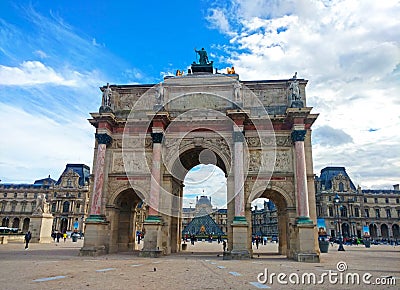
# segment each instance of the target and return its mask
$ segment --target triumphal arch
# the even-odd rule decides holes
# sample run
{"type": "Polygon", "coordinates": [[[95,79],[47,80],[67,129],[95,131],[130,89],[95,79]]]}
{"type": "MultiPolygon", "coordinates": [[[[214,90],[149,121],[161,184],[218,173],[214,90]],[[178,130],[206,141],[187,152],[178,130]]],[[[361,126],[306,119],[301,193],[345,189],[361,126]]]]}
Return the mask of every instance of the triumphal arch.
{"type": "Polygon", "coordinates": [[[136,236],[134,226],[136,205],[142,202],[150,207],[144,224],[146,232],[143,248],[139,255],[155,257],[181,251],[183,180],[189,170],[199,164],[213,164],[223,170],[227,179],[228,246],[223,259],[244,259],[252,256],[251,239],[251,202],[258,197],[270,198],[278,208],[279,252],[294,260],[315,262],[319,261],[319,252],[317,239],[313,167],[312,162],[311,127],[317,117],[306,104],[306,80],[297,77],[297,72],[292,78],[277,80],[242,81],[232,68],[227,74],[216,73],[212,63],[199,52],[200,63],[194,62],[187,73],[177,72],[176,76],[165,77],[163,83],[147,85],[109,85],[102,87],[102,103],[98,113],[92,113],[90,123],[96,128],[90,215],[86,220],[86,227],[84,244],[81,255],[95,255],[133,250],[136,236]]]}

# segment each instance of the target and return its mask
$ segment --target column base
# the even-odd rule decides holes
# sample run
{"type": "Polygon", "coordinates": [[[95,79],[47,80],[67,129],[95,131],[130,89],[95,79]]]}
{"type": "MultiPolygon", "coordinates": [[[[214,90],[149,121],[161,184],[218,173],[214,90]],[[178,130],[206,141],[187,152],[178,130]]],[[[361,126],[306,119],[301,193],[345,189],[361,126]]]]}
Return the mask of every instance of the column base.
{"type": "Polygon", "coordinates": [[[232,247],[231,251],[224,252],[223,257],[224,260],[236,260],[251,259],[251,254],[248,248],[248,231],[249,229],[247,219],[243,216],[235,216],[233,221],[231,225],[232,225],[232,247]]]}
{"type": "Polygon", "coordinates": [[[249,251],[245,250],[241,251],[235,250],[231,250],[233,251],[225,251],[223,254],[223,260],[244,260],[251,259],[251,255],[249,251]]]}
{"type": "Polygon", "coordinates": [[[88,256],[95,257],[108,254],[107,253],[106,248],[105,246],[96,246],[98,247],[92,246],[94,247],[81,247],[79,255],[82,256],[88,256]]]}
{"type": "Polygon", "coordinates": [[[91,219],[88,217],[85,222],[86,222],[86,228],[85,233],[84,244],[80,251],[80,256],[98,256],[108,254],[109,247],[108,224],[110,224],[104,220],[106,219],[102,216],[96,216],[91,219]]]}
{"type": "Polygon", "coordinates": [[[296,253],[294,257],[294,260],[300,262],[317,263],[321,262],[320,261],[320,257],[318,254],[314,253],[296,253]]]}
{"type": "Polygon", "coordinates": [[[300,219],[302,222],[299,223],[299,217],[295,226],[295,230],[296,242],[292,256],[295,261],[301,262],[305,262],[320,263],[320,253],[319,249],[316,245],[315,240],[315,224],[307,222],[304,223],[305,219],[300,219]]]}
{"type": "Polygon", "coordinates": [[[163,256],[163,251],[161,250],[143,250],[139,252],[139,257],[153,258],[157,258],[163,256]]]}
{"type": "Polygon", "coordinates": [[[143,241],[143,249],[139,253],[139,257],[150,257],[155,258],[164,255],[164,250],[162,246],[162,228],[163,222],[160,216],[151,215],[146,218],[144,222],[145,234],[143,241]]]}

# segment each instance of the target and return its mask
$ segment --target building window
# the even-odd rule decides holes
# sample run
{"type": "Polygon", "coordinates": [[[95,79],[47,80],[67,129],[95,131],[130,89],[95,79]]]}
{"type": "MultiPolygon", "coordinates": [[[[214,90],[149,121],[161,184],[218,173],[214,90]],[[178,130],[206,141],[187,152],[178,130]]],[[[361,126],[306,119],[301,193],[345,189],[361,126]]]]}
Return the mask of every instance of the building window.
{"type": "Polygon", "coordinates": [[[364,198],[364,202],[367,203],[368,201],[368,200],[365,196],[364,198]]]}
{"type": "Polygon", "coordinates": [[[329,195],[328,200],[331,201],[332,199],[331,195],[330,197],[329,195]]]}
{"type": "Polygon", "coordinates": [[[386,202],[388,205],[389,201],[389,200],[386,196],[385,200],[385,204],[386,202]]]}
{"type": "Polygon", "coordinates": [[[366,219],[367,218],[371,217],[370,216],[369,213],[369,209],[364,209],[366,219]]]}
{"type": "Polygon", "coordinates": [[[374,198],[374,202],[377,203],[378,203],[378,198],[374,198]]]}
{"type": "Polygon", "coordinates": [[[27,192],[24,192],[24,198],[27,198],[28,195],[27,192]]]}
{"type": "Polygon", "coordinates": [[[397,210],[398,218],[400,218],[400,209],[397,210]]]}
{"type": "Polygon", "coordinates": [[[400,199],[398,198],[396,198],[396,203],[399,204],[400,203],[400,199]]]}
{"type": "Polygon", "coordinates": [[[67,187],[72,187],[72,183],[71,179],[68,179],[67,182],[67,187]]]}
{"type": "Polygon", "coordinates": [[[375,212],[376,218],[380,218],[380,209],[375,209],[375,212]]]}
{"type": "Polygon", "coordinates": [[[14,198],[17,198],[18,196],[18,194],[16,193],[14,193],[14,198]]]}
{"type": "Polygon", "coordinates": [[[7,193],[4,193],[4,197],[7,197],[7,193]]]}
{"type": "Polygon", "coordinates": [[[56,198],[57,196],[57,192],[54,192],[54,193],[53,197],[56,198]]]}
{"type": "Polygon", "coordinates": [[[344,186],[342,182],[340,182],[339,185],[339,190],[340,192],[344,192],[344,186]]]}
{"type": "Polygon", "coordinates": [[[386,209],[386,214],[387,218],[391,218],[391,210],[390,209],[386,209]]]}
{"type": "Polygon", "coordinates": [[[52,207],[51,211],[54,212],[56,211],[56,203],[52,203],[52,207]]]}
{"type": "Polygon", "coordinates": [[[34,199],[37,199],[38,195],[37,193],[34,193],[34,199]]]}
{"type": "Polygon", "coordinates": [[[355,217],[359,217],[360,216],[359,209],[358,207],[355,207],[355,217]]]}
{"type": "Polygon", "coordinates": [[[69,212],[69,207],[70,203],[67,201],[65,201],[63,205],[63,212],[69,212]]]}
{"type": "Polygon", "coordinates": [[[347,207],[346,206],[342,206],[341,208],[340,206],[340,211],[341,217],[347,217],[347,207]]]}
{"type": "Polygon", "coordinates": [[[329,214],[330,215],[328,216],[333,217],[333,208],[331,207],[328,208],[329,214]]]}
{"type": "Polygon", "coordinates": [[[23,203],[22,203],[21,207],[21,211],[24,212],[26,211],[26,202],[25,202],[23,203]]]}

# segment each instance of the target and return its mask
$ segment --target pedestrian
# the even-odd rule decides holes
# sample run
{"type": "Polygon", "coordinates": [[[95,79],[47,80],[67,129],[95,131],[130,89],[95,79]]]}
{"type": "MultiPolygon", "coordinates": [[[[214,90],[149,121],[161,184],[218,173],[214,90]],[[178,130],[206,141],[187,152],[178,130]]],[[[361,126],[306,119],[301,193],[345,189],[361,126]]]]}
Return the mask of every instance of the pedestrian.
{"type": "Polygon", "coordinates": [[[31,233],[29,230],[25,235],[24,240],[25,238],[25,250],[29,249],[28,248],[28,245],[31,239],[32,238],[31,233]]]}
{"type": "Polygon", "coordinates": [[[256,241],[256,247],[258,250],[259,246],[259,239],[257,236],[256,241]]]}
{"type": "Polygon", "coordinates": [[[57,232],[56,235],[57,242],[58,244],[61,237],[61,233],[59,232],[57,232]]]}
{"type": "Polygon", "coordinates": [[[223,240],[223,250],[225,253],[226,249],[226,242],[227,241],[223,240]]]}
{"type": "Polygon", "coordinates": [[[67,237],[67,233],[66,232],[63,234],[64,244],[66,241],[67,237]]]}

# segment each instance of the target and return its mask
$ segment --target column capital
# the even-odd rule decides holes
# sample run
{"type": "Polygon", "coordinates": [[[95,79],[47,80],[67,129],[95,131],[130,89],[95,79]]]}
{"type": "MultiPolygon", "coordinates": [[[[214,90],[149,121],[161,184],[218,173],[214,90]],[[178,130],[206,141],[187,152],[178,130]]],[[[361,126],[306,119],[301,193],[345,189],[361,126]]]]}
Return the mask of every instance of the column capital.
{"type": "Polygon", "coordinates": [[[291,134],[292,141],[295,142],[300,141],[304,141],[306,133],[306,130],[293,130],[291,134]]]}
{"type": "Polygon", "coordinates": [[[104,144],[108,145],[112,143],[112,137],[105,133],[95,133],[95,137],[97,140],[99,144],[104,144]]]}
{"type": "Polygon", "coordinates": [[[153,132],[155,133],[151,133],[151,135],[153,143],[162,143],[163,135],[163,133],[159,132],[153,132]]]}
{"type": "Polygon", "coordinates": [[[245,141],[244,132],[236,131],[235,130],[232,134],[233,142],[243,142],[245,141]]]}

